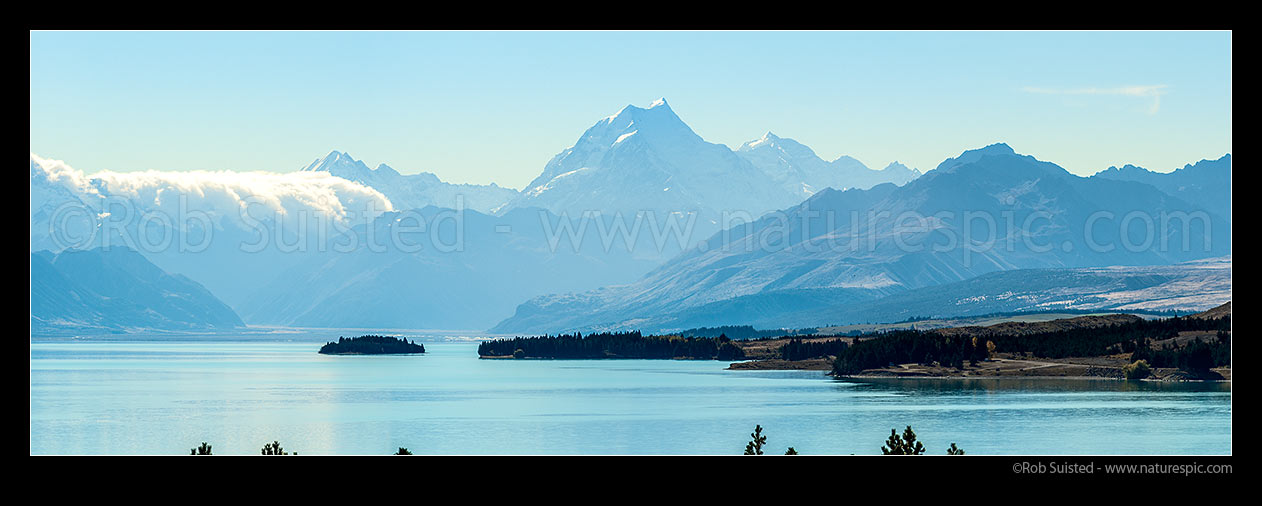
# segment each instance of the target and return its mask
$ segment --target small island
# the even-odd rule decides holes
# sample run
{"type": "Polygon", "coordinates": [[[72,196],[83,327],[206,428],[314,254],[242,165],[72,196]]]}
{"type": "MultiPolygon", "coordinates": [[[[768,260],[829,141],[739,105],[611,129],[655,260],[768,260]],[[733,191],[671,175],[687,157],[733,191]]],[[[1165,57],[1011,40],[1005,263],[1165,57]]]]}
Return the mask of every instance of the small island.
{"type": "Polygon", "coordinates": [[[424,346],[401,338],[373,335],[366,335],[347,339],[339,336],[338,342],[329,342],[319,350],[319,354],[340,355],[412,354],[425,353],[424,346]]]}

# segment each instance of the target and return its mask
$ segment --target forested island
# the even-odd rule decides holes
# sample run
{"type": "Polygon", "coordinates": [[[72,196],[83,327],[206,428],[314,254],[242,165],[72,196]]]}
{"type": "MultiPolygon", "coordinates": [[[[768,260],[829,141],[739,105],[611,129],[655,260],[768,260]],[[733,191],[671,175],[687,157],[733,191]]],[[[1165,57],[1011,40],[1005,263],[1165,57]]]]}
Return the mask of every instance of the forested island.
{"type": "Polygon", "coordinates": [[[478,353],[481,358],[592,359],[676,359],[699,360],[742,360],[745,352],[724,334],[717,337],[685,337],[676,335],[654,336],[643,336],[638,330],[629,332],[595,333],[584,336],[580,333],[533,337],[519,337],[486,341],[479,346],[478,353]]]}
{"type": "Polygon", "coordinates": [[[340,355],[359,354],[411,354],[426,353],[423,344],[417,344],[402,338],[374,335],[367,335],[348,339],[340,336],[337,342],[330,342],[319,349],[320,354],[340,355]]]}

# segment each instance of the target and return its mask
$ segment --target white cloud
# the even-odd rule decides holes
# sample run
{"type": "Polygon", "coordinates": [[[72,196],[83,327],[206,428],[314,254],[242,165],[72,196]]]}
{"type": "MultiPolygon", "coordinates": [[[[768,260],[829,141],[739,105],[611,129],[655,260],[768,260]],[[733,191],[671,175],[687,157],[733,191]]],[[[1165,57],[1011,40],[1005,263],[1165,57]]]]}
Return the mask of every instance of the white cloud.
{"type": "Polygon", "coordinates": [[[1022,90],[1029,93],[1063,95],[1114,95],[1147,98],[1151,98],[1152,102],[1148,110],[1149,115],[1158,113],[1160,105],[1160,97],[1165,94],[1168,85],[1161,84],[1159,85],[1148,85],[1126,86],[1110,88],[1099,88],[1095,87],[1062,89],[1033,87],[1025,86],[1022,90]]]}
{"type": "Polygon", "coordinates": [[[268,214],[280,217],[314,216],[319,215],[341,221],[369,218],[392,209],[390,201],[377,190],[322,172],[295,172],[289,173],[210,171],[166,172],[155,171],[121,172],[102,171],[88,175],[59,160],[45,159],[31,152],[31,182],[34,196],[35,185],[61,186],[88,205],[103,198],[121,198],[135,204],[139,212],[164,211],[175,215],[180,207],[207,212],[218,220],[240,220],[241,209],[248,207],[251,216],[258,217],[268,214]]]}

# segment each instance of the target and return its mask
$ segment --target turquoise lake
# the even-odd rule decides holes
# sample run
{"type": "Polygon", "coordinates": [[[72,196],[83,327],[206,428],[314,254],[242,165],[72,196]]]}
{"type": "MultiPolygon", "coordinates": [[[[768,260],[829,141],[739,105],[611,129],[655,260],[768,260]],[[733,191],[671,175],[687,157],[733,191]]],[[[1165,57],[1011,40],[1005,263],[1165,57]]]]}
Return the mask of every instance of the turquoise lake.
{"type": "Polygon", "coordinates": [[[276,439],[288,451],[304,454],[389,454],[404,446],[416,454],[671,454],[740,455],[756,424],[763,425],[769,455],[793,446],[800,454],[878,454],[891,429],[911,425],[930,454],[943,454],[952,441],[971,454],[1231,454],[1231,388],[1229,383],[1163,383],[1068,379],[838,381],[816,371],[728,371],[728,362],[655,360],[479,360],[474,342],[425,342],[428,354],[409,356],[326,356],[315,353],[323,342],[259,340],[221,341],[32,340],[30,352],[30,453],[35,454],[184,454],[205,440],[216,454],[258,454],[263,445],[276,439]]]}

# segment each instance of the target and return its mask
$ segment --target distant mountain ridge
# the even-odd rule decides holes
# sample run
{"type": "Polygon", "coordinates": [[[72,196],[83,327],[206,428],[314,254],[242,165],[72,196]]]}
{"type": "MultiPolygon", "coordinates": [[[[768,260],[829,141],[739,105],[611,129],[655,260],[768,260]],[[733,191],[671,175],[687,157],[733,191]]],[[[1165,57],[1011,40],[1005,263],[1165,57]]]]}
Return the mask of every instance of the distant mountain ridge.
{"type": "MultiPolygon", "coordinates": [[[[765,313],[762,325],[792,313],[802,298],[826,293],[828,299],[842,304],[885,297],[903,291],[961,281],[996,271],[1124,265],[1161,265],[1230,254],[1230,228],[1224,219],[1191,220],[1186,228],[1172,226],[1156,236],[1177,247],[1163,249],[1139,227],[1122,228],[1126,216],[1136,213],[1153,221],[1155,212],[1194,212],[1201,208],[1142,183],[1076,176],[1053,164],[1018,154],[1004,143],[964,152],[902,187],[884,183],[868,190],[822,191],[780,215],[768,215],[748,226],[725,230],[658,267],[635,283],[574,294],[555,294],[522,303],[516,315],[493,328],[494,332],[550,331],[641,327],[670,314],[680,315],[711,305],[753,297],[758,301],[742,311],[765,313]],[[909,216],[922,226],[907,231],[894,217],[909,216]],[[972,241],[984,244],[988,235],[991,247],[964,246],[972,241]],[[939,252],[931,245],[954,245],[939,252]],[[1127,249],[1124,244],[1148,246],[1127,249]]],[[[733,321],[690,321],[681,327],[743,323],[740,313],[728,313],[733,321]]]]}
{"type": "Polygon", "coordinates": [[[1198,205],[1209,211],[1217,214],[1230,222],[1232,197],[1231,178],[1231,154],[1226,154],[1215,160],[1203,160],[1168,173],[1159,173],[1128,164],[1120,168],[1110,167],[1091,176],[1097,178],[1141,182],[1155,187],[1171,195],[1198,205]]]}
{"type": "MultiPolygon", "coordinates": [[[[404,175],[383,163],[373,168],[337,150],[292,173],[153,172],[85,174],[31,154],[32,301],[36,299],[36,255],[49,263],[57,257],[53,234],[95,237],[89,244],[126,244],[85,220],[57,220],[54,213],[65,206],[83,208],[80,218],[111,216],[104,204],[123,200],[137,211],[112,234],[149,234],[194,243],[213,232],[217,240],[204,250],[146,249],[144,258],[166,271],[195,277],[251,323],[310,326],[481,329],[494,325],[497,332],[708,326],[754,322],[769,327],[827,315],[850,318],[899,313],[875,301],[905,301],[909,307],[926,307],[914,294],[973,280],[1001,279],[1017,284],[1006,272],[1170,265],[1230,254],[1230,154],[1164,174],[1128,165],[1084,178],[1000,144],[965,151],[924,174],[895,162],[878,171],[847,155],[827,162],[805,145],[770,132],[737,148],[706,142],[661,99],[644,108],[629,106],[589,127],[573,146],[556,155],[523,192],[491,185],[454,185],[427,173],[404,175]],[[457,196],[467,210],[465,248],[457,252],[354,249],[337,255],[309,244],[319,238],[408,235],[410,216],[432,218],[457,205],[457,196]],[[621,212],[625,224],[639,211],[652,211],[658,220],[697,215],[695,234],[672,249],[644,232],[630,249],[602,244],[621,212]],[[1096,251],[1090,243],[1143,242],[1142,219],[1123,232],[1118,223],[1129,213],[1192,212],[1203,210],[1213,218],[1159,234],[1153,247],[1096,251]],[[567,214],[575,223],[588,210],[600,215],[574,249],[556,251],[558,214],[567,214]],[[987,222],[963,222],[970,212],[993,219],[998,247],[975,251],[958,241],[942,252],[930,248],[986,229],[987,222]],[[211,221],[144,222],[140,213],[176,210],[184,201],[211,221]],[[301,217],[330,216],[350,230],[313,229],[301,217]],[[898,216],[917,217],[905,241],[924,249],[900,245],[898,216]],[[1089,236],[1083,226],[1098,212],[1110,213],[1089,236]],[[751,221],[743,226],[723,227],[727,212],[751,221]],[[245,207],[259,212],[259,227],[237,215],[245,207]],[[1198,246],[1194,251],[1157,247],[1165,242],[1198,246]],[[265,242],[263,252],[245,252],[238,245],[265,242]],[[870,315],[834,310],[838,306],[869,309],[870,315]]],[[[40,297],[61,301],[70,313],[49,317],[75,325],[108,325],[90,287],[40,263],[50,287],[40,297]]],[[[1058,277],[1085,291],[1081,276],[1058,277]]],[[[1193,291],[1207,289],[1189,282],[1179,285],[1193,291]]]]}
{"type": "Polygon", "coordinates": [[[1231,299],[1232,289],[1230,257],[1165,266],[1121,266],[1077,268],[1022,269],[994,272],[961,281],[903,291],[859,293],[854,289],[828,288],[783,290],[746,295],[674,311],[668,310],[643,318],[619,319],[618,313],[600,313],[579,317],[592,306],[572,303],[568,313],[559,313],[539,298],[521,306],[516,315],[489,330],[494,333],[534,333],[642,329],[646,332],[673,332],[683,329],[717,325],[747,325],[765,329],[896,322],[910,318],[979,316],[993,313],[1074,310],[1156,311],[1207,309],[1231,299]]]}
{"type": "Polygon", "coordinates": [[[882,170],[872,170],[853,157],[842,156],[830,162],[823,160],[810,148],[792,139],[780,137],[769,131],[762,138],[744,143],[736,150],[738,154],[760,169],[790,192],[801,194],[799,199],[804,199],[826,188],[842,190],[854,188],[867,189],[882,183],[904,184],[920,176],[921,172],[894,161],[882,170]]]}
{"type": "Polygon", "coordinates": [[[245,326],[238,315],[201,285],[183,276],[169,274],[152,264],[136,251],[121,246],[109,249],[67,250],[57,254],[42,250],[31,254],[31,327],[34,334],[74,331],[196,330],[229,329],[245,326]]]}
{"type": "Polygon", "coordinates": [[[488,185],[458,184],[443,182],[434,173],[425,172],[409,175],[403,175],[384,163],[373,169],[348,154],[334,150],[325,156],[317,159],[299,171],[304,172],[327,172],[335,176],[365,185],[382,193],[391,201],[394,209],[418,209],[430,205],[454,209],[459,206],[485,213],[489,213],[517,196],[519,192],[513,189],[500,187],[494,183],[488,185]]]}

